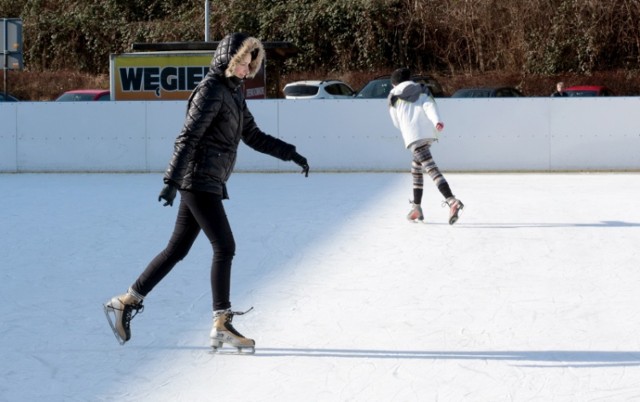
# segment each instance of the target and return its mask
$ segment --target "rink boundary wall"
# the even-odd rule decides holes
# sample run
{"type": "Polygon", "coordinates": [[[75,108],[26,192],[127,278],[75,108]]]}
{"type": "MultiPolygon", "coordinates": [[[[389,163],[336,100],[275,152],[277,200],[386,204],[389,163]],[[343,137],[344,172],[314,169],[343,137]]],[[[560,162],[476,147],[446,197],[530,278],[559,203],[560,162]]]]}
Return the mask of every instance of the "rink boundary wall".
{"type": "MultiPolygon", "coordinates": [[[[432,149],[435,158],[442,170],[491,172],[512,171],[640,171],[640,97],[613,97],[600,98],[437,99],[445,128],[438,143],[432,149]]],[[[181,129],[186,109],[185,101],[120,101],[116,102],[21,102],[0,104],[0,172],[155,172],[164,170],[171,155],[174,139],[181,129]]],[[[248,100],[249,107],[263,131],[296,145],[299,151],[309,159],[312,169],[319,171],[407,171],[411,157],[403,146],[399,133],[391,124],[385,100],[279,100],[248,100]]],[[[236,171],[265,171],[276,172],[297,170],[296,166],[256,152],[241,144],[236,171]]]]}

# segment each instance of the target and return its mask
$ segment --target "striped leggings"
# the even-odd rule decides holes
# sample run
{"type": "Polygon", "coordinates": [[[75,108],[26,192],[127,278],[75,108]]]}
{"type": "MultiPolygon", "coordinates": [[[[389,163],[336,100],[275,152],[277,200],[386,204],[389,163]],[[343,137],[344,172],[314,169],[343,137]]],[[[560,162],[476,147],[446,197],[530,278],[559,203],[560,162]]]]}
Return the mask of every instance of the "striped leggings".
{"type": "Polygon", "coordinates": [[[447,183],[434,160],[430,151],[431,142],[417,148],[413,152],[413,159],[411,169],[413,180],[413,188],[423,188],[424,183],[423,172],[427,173],[438,187],[445,183],[447,183]]]}
{"type": "Polygon", "coordinates": [[[439,169],[432,156],[430,151],[431,143],[427,143],[427,144],[420,146],[413,151],[413,159],[411,168],[411,172],[413,181],[413,188],[422,190],[424,185],[424,171],[428,174],[444,197],[448,198],[452,196],[450,188],[446,180],[439,169]]]}

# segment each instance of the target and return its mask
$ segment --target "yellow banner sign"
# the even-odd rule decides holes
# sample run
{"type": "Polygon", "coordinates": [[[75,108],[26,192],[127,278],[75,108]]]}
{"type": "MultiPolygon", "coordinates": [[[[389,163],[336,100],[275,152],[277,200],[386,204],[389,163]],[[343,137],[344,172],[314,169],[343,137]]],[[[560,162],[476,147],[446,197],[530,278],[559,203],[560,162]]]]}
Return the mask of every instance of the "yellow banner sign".
{"type": "MultiPolygon", "coordinates": [[[[150,52],[147,53],[111,54],[110,66],[111,96],[113,100],[186,100],[193,90],[208,72],[213,52],[150,52]]],[[[264,64],[260,72],[254,79],[245,81],[245,96],[249,99],[264,99],[266,95],[264,69],[264,64]]]]}

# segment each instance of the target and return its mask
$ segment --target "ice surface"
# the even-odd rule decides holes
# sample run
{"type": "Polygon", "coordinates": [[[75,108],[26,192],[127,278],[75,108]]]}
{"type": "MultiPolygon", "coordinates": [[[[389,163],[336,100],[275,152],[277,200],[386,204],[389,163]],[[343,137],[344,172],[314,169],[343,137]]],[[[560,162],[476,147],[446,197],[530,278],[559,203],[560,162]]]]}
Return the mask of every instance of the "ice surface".
{"type": "Polygon", "coordinates": [[[560,174],[446,174],[453,191],[466,205],[456,226],[447,225],[448,213],[433,185],[428,182],[423,203],[426,225],[407,222],[411,191],[410,173],[379,173],[319,174],[312,171],[308,179],[298,174],[235,173],[229,184],[231,199],[225,203],[237,243],[232,282],[233,309],[255,309],[233,321],[238,330],[257,341],[255,356],[217,355],[210,353],[208,338],[211,322],[209,276],[211,248],[202,234],[187,257],[146,297],[145,310],[132,321],[132,340],[122,347],[116,342],[102,311],[102,302],[125,290],[169,239],[177,207],[163,207],[156,200],[162,183],[160,174],[0,174],[0,247],[2,251],[0,274],[0,401],[592,401],[640,401],[640,207],[640,173],[560,174]]]}

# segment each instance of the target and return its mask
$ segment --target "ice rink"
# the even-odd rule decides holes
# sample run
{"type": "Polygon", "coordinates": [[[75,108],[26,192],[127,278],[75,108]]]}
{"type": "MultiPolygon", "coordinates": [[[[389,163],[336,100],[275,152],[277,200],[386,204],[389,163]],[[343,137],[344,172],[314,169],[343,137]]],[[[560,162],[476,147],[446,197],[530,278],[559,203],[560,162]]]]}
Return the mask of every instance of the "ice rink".
{"type": "Polygon", "coordinates": [[[456,226],[447,225],[448,209],[441,207],[442,198],[431,183],[427,183],[423,205],[427,224],[412,224],[405,219],[411,195],[410,173],[313,173],[307,179],[296,173],[269,174],[235,173],[229,183],[230,200],[225,203],[237,243],[232,282],[233,309],[254,311],[233,320],[237,330],[257,341],[254,356],[212,354],[207,344],[212,315],[209,279],[211,248],[202,234],[189,255],[145,299],[145,311],[132,320],[132,341],[120,347],[102,314],[102,303],[124,291],[168,241],[177,210],[157,203],[162,174],[0,174],[1,267],[0,272],[0,402],[61,401],[561,401],[640,401],[640,182],[640,173],[445,174],[454,192],[466,205],[456,226]]]}

